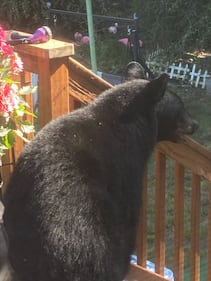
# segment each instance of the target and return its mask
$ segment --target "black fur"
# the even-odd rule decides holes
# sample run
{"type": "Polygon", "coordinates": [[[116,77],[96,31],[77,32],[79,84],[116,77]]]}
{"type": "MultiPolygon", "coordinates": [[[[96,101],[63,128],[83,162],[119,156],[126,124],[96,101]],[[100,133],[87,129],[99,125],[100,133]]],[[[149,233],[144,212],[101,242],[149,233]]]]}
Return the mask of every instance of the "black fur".
{"type": "MultiPolygon", "coordinates": [[[[186,134],[191,135],[196,131],[198,127],[198,123],[191,115],[186,109],[184,104],[181,98],[175,93],[169,90],[166,90],[165,96],[158,104],[156,108],[156,112],[158,121],[158,132],[157,141],[168,140],[175,142],[178,141],[180,136],[186,134]]],[[[143,68],[139,63],[135,61],[131,61],[126,68],[125,75],[125,79],[131,81],[135,79],[146,79],[145,74],[143,68]]]]}
{"type": "Polygon", "coordinates": [[[122,281],[128,271],[130,256],[134,249],[137,224],[140,206],[142,176],[146,162],[155,144],[157,135],[157,123],[154,108],[165,92],[167,77],[164,75],[157,79],[150,82],[140,80],[129,82],[116,86],[102,94],[91,104],[59,118],[51,122],[40,131],[34,139],[25,147],[18,160],[6,190],[4,200],[5,206],[4,221],[10,244],[9,251],[9,258],[21,281],[122,281]]]}

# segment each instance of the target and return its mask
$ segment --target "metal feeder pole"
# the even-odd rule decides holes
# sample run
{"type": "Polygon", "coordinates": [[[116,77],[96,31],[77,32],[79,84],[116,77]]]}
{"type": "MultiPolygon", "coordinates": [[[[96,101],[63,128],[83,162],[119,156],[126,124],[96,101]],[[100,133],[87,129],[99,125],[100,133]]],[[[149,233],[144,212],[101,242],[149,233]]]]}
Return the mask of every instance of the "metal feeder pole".
{"type": "Polygon", "coordinates": [[[90,48],[91,66],[93,72],[96,73],[97,73],[96,53],[95,48],[94,30],[93,23],[92,5],[92,1],[90,0],[86,0],[87,19],[88,25],[89,40],[90,48]]]}

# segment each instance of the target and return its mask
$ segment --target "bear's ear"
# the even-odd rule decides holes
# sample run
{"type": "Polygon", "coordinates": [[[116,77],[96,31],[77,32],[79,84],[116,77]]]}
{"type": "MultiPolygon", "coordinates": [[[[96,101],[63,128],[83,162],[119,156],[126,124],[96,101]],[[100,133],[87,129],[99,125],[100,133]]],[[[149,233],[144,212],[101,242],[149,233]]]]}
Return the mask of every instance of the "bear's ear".
{"type": "Polygon", "coordinates": [[[166,90],[167,85],[169,78],[167,74],[162,74],[161,76],[149,82],[146,86],[144,90],[145,93],[147,97],[148,96],[150,103],[156,103],[161,100],[166,90]]]}
{"type": "MultiPolygon", "coordinates": [[[[168,75],[163,73],[160,77],[149,82],[147,82],[144,88],[140,89],[140,93],[136,95],[136,96],[123,113],[121,117],[124,122],[130,122],[134,120],[138,115],[143,114],[147,115],[146,114],[155,108],[156,104],[161,100],[165,92],[167,85],[168,79],[168,75]]],[[[143,87],[143,84],[139,84],[142,85],[143,87]]]]}
{"type": "Polygon", "coordinates": [[[139,63],[135,61],[132,61],[128,63],[125,71],[125,80],[143,79],[146,79],[146,76],[143,68],[140,63],[139,63]]]}

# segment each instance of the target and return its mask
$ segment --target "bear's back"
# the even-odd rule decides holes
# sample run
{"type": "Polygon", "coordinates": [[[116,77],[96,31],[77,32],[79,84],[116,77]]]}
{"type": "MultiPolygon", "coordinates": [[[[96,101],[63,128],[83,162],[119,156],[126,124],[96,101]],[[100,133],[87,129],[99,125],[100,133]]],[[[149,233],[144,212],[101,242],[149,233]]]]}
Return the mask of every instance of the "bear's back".
{"type": "Polygon", "coordinates": [[[141,180],[144,170],[144,166],[156,140],[156,123],[154,111],[155,105],[163,94],[166,79],[164,77],[159,80],[150,83],[138,82],[136,86],[129,82],[110,90],[88,106],[50,122],[25,148],[18,159],[6,191],[4,220],[10,243],[9,254],[10,260],[21,281],[55,281],[64,280],[79,281],[92,280],[119,281],[123,279],[128,269],[130,256],[135,246],[135,237],[140,205],[141,189],[141,180]]]}

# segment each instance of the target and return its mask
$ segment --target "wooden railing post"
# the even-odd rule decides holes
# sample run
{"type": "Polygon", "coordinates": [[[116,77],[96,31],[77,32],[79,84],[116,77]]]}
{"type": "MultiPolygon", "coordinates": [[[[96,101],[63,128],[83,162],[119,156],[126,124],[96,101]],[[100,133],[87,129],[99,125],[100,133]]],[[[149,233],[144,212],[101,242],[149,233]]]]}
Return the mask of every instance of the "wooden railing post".
{"type": "Polygon", "coordinates": [[[174,255],[174,275],[175,281],[183,281],[184,279],[184,167],[177,162],[175,164],[175,192],[174,190],[175,201],[174,228],[174,244],[175,248],[174,255]]]}
{"type": "Polygon", "coordinates": [[[40,127],[42,127],[47,123],[53,119],[69,111],[69,66],[68,57],[74,54],[74,44],[52,39],[46,43],[36,44],[24,44],[15,46],[15,51],[17,51],[23,62],[24,66],[24,70],[34,73],[38,73],[39,93],[39,117],[40,127]]]}
{"type": "Polygon", "coordinates": [[[211,280],[211,265],[210,267],[211,261],[211,183],[209,183],[209,190],[210,188],[209,195],[209,209],[208,226],[208,256],[207,271],[208,271],[207,276],[207,281],[211,280]]]}
{"type": "MultiPolygon", "coordinates": [[[[38,74],[38,88],[39,128],[41,128],[53,119],[65,113],[69,112],[69,56],[74,55],[74,44],[52,39],[47,42],[39,44],[22,44],[14,46],[14,50],[19,54],[23,62],[24,71],[27,73],[34,73],[38,74]]],[[[17,158],[24,145],[19,142],[15,148],[15,158],[17,158]]],[[[12,165],[14,161],[11,156],[12,155],[9,151],[5,158],[8,165],[12,165]]],[[[12,171],[11,167],[6,166],[5,169],[6,178],[8,179],[8,171],[12,171]]],[[[2,170],[4,181],[4,187],[6,183],[4,175],[4,166],[2,170]]],[[[9,38],[11,31],[6,34],[9,38]]],[[[4,158],[3,160],[3,166],[4,164],[4,158]]]]}
{"type": "Polygon", "coordinates": [[[165,181],[166,163],[166,159],[164,154],[158,150],[156,150],[155,158],[156,164],[156,174],[155,178],[156,178],[155,200],[155,269],[156,273],[163,275],[164,274],[165,260],[165,181]]]}
{"type": "Polygon", "coordinates": [[[147,197],[147,171],[145,171],[143,181],[141,202],[141,208],[140,212],[138,229],[137,234],[137,264],[142,266],[145,267],[146,267],[147,255],[147,205],[148,201],[147,197]]]}
{"type": "Polygon", "coordinates": [[[68,86],[69,88],[68,79],[68,61],[66,57],[61,59],[55,58],[50,60],[46,59],[38,58],[39,70],[39,109],[40,127],[42,127],[50,121],[55,118],[65,113],[69,112],[69,93],[68,86]]]}
{"type": "Polygon", "coordinates": [[[200,281],[200,176],[193,174],[192,177],[192,189],[191,220],[191,242],[190,263],[190,273],[191,271],[190,277],[190,281],[200,281]]]}

